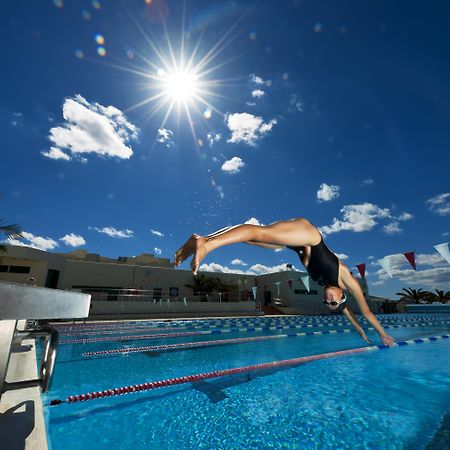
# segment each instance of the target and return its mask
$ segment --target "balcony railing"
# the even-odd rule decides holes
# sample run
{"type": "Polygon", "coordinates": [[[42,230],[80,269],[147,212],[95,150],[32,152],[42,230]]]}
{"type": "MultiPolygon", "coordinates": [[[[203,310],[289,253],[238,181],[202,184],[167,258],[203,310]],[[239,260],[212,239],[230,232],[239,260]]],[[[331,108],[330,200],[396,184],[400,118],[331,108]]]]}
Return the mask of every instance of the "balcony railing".
{"type": "Polygon", "coordinates": [[[160,290],[156,289],[152,290],[100,288],[83,287],[83,288],[72,289],[81,292],[86,293],[91,295],[92,302],[103,301],[116,301],[125,302],[129,301],[136,302],[138,301],[143,302],[161,303],[180,302],[184,303],[193,302],[237,302],[254,300],[251,292],[244,291],[216,292],[198,292],[188,295],[170,295],[170,290],[160,290]]]}

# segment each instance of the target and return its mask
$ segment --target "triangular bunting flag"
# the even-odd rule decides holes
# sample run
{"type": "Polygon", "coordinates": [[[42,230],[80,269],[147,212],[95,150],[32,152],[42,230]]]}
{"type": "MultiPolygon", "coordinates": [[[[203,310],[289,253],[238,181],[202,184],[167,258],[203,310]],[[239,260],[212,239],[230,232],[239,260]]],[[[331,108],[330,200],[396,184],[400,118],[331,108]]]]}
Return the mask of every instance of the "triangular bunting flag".
{"type": "Polygon", "coordinates": [[[443,258],[450,264],[450,252],[448,247],[448,243],[444,243],[434,246],[434,247],[443,258]]]}
{"type": "Polygon", "coordinates": [[[415,252],[406,252],[408,253],[403,253],[403,254],[414,269],[415,271],[416,269],[415,256],[415,252]]]}
{"type": "Polygon", "coordinates": [[[392,279],[391,265],[390,258],[387,256],[379,260],[378,261],[378,262],[381,266],[392,279]]]}
{"type": "Polygon", "coordinates": [[[299,278],[302,282],[306,288],[309,294],[310,291],[309,275],[304,275],[299,278]]]}
{"type": "Polygon", "coordinates": [[[366,265],[365,263],[363,263],[356,265],[356,266],[360,274],[362,279],[365,279],[365,275],[366,265]]]}

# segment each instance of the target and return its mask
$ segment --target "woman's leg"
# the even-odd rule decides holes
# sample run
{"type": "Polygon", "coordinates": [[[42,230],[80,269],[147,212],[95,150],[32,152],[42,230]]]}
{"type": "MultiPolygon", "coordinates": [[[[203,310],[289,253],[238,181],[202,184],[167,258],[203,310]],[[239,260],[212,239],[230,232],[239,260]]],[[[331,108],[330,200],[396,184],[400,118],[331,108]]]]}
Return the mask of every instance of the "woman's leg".
{"type": "Polygon", "coordinates": [[[300,218],[287,221],[281,221],[265,226],[246,224],[240,225],[219,231],[207,237],[197,236],[191,244],[195,244],[194,257],[191,263],[191,267],[194,273],[196,273],[201,262],[207,254],[219,247],[240,242],[254,241],[264,243],[284,246],[287,245],[292,246],[315,245],[319,243],[321,238],[319,231],[310,222],[305,219],[300,218]]]}
{"type": "MultiPolygon", "coordinates": [[[[197,247],[196,243],[197,239],[201,238],[202,236],[196,234],[192,234],[188,239],[183,246],[179,248],[175,255],[175,264],[177,267],[186,259],[190,256],[195,253],[197,247]]],[[[236,226],[231,226],[223,228],[203,237],[207,239],[208,239],[238,226],[240,225],[234,225],[236,226]]]]}

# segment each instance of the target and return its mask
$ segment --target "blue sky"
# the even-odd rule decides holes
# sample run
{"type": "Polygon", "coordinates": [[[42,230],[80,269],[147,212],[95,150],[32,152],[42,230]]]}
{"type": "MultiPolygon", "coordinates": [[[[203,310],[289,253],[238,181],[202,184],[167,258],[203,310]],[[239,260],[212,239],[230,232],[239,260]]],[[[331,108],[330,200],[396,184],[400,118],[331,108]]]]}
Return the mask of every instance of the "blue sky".
{"type": "MultiPolygon", "coordinates": [[[[207,233],[224,226],[249,221],[263,224],[299,216],[308,218],[324,232],[327,243],[356,273],[355,264],[366,263],[371,294],[391,296],[402,287],[450,289],[450,267],[432,247],[448,241],[450,233],[450,125],[450,62],[448,55],[450,6],[440,2],[349,1],[215,1],[138,0],[134,1],[20,1],[2,2],[1,28],[2,82],[0,86],[0,110],[2,141],[1,218],[22,225],[25,238],[21,243],[54,252],[68,252],[79,248],[113,257],[149,252],[169,259],[192,232],[207,233]],[[395,277],[389,278],[377,261],[390,254],[395,277]],[[417,251],[417,272],[413,271],[401,252],[417,251]]],[[[293,251],[275,252],[242,244],[220,249],[206,258],[204,269],[263,273],[289,263],[302,268],[293,251]]]]}

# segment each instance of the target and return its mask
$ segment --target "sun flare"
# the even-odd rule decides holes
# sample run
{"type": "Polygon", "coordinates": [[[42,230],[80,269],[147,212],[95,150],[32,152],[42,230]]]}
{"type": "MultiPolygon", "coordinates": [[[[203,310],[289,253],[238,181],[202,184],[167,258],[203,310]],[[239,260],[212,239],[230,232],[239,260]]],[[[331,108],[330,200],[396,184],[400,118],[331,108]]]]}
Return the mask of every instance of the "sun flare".
{"type": "Polygon", "coordinates": [[[195,95],[198,95],[199,87],[199,80],[198,76],[194,71],[184,70],[175,70],[169,73],[167,73],[161,70],[159,74],[161,78],[162,87],[166,95],[172,100],[179,102],[191,100],[195,95]]]}

